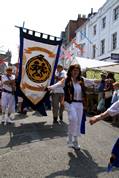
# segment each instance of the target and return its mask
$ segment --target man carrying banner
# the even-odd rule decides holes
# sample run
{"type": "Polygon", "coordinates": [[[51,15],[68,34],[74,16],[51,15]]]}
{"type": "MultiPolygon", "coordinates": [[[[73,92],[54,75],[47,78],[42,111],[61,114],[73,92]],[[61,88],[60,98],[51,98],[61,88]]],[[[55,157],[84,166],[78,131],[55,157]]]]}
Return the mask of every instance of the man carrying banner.
{"type": "Polygon", "coordinates": [[[11,66],[7,68],[6,71],[5,75],[3,75],[1,80],[2,82],[2,94],[1,99],[2,115],[2,120],[1,122],[5,124],[8,123],[13,123],[13,122],[10,117],[13,112],[14,114],[15,110],[15,76],[12,75],[12,68],[11,66]],[[8,108],[7,117],[6,119],[5,117],[6,111],[8,108]]]}
{"type": "MultiPolygon", "coordinates": [[[[58,114],[59,116],[60,122],[64,121],[63,120],[63,116],[64,100],[64,91],[63,86],[61,86],[57,87],[57,88],[53,90],[52,95],[52,105],[53,117],[53,121],[54,125],[56,123],[58,123],[58,114]]],[[[57,70],[55,74],[55,82],[57,83],[58,81],[62,81],[61,80],[66,78],[66,72],[63,68],[63,65],[59,63],[57,66],[57,70]]]]}

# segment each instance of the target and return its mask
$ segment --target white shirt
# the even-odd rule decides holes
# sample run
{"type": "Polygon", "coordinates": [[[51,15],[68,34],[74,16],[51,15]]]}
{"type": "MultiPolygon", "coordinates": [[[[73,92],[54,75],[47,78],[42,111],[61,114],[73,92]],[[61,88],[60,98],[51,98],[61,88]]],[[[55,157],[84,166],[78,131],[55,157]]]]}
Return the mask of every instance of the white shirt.
{"type": "MultiPolygon", "coordinates": [[[[60,71],[62,72],[57,72],[56,70],[56,75],[57,77],[63,79],[61,78],[66,78],[66,71],[64,70],[60,71]]],[[[53,90],[53,93],[64,93],[63,85],[62,87],[61,85],[59,86],[53,90]]]]}
{"type": "MultiPolygon", "coordinates": [[[[2,75],[2,81],[1,79],[2,83],[2,88],[3,88],[9,91],[12,91],[12,87],[5,84],[4,83],[5,81],[9,81],[8,77],[6,75],[2,75]]],[[[11,79],[9,80],[14,80],[15,78],[15,76],[13,75],[9,77],[11,79]]]]}
{"type": "Polygon", "coordinates": [[[112,106],[108,108],[107,111],[109,114],[109,115],[113,117],[114,116],[118,114],[119,114],[119,100],[116,101],[116,102],[111,105],[112,106]]]}
{"type": "Polygon", "coordinates": [[[74,83],[73,81],[74,93],[74,100],[82,100],[82,91],[81,87],[79,83],[74,83]]]}
{"type": "Polygon", "coordinates": [[[98,85],[95,83],[95,79],[90,79],[83,77],[82,78],[84,79],[84,83],[86,87],[90,87],[98,85]]]}

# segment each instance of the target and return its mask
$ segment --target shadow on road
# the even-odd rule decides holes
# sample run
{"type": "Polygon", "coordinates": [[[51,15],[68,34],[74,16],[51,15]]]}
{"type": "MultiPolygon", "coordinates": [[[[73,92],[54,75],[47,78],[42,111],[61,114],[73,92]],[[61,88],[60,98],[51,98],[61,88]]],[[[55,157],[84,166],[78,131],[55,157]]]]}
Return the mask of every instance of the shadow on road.
{"type": "Polygon", "coordinates": [[[66,176],[68,177],[75,178],[73,177],[80,178],[97,178],[99,173],[104,172],[106,172],[106,168],[104,167],[99,167],[98,165],[93,159],[90,154],[87,150],[75,150],[74,154],[73,152],[68,152],[68,155],[70,159],[69,162],[69,169],[65,170],[58,171],[51,174],[45,177],[46,178],[54,178],[59,176],[60,177],[66,176]]]}
{"type": "Polygon", "coordinates": [[[16,113],[15,116],[14,121],[17,120],[21,120],[27,118],[29,116],[26,114],[20,113],[16,113]]]}
{"type": "Polygon", "coordinates": [[[0,149],[4,148],[9,147],[11,148],[15,146],[20,145],[31,143],[37,141],[41,141],[47,138],[47,139],[51,139],[59,137],[65,137],[67,134],[67,125],[66,123],[55,125],[49,125],[45,123],[47,122],[41,122],[37,123],[33,123],[21,124],[21,125],[17,127],[13,124],[7,125],[6,126],[0,125],[0,135],[3,135],[7,133],[8,131],[9,135],[9,143],[5,146],[0,145],[0,149]]]}

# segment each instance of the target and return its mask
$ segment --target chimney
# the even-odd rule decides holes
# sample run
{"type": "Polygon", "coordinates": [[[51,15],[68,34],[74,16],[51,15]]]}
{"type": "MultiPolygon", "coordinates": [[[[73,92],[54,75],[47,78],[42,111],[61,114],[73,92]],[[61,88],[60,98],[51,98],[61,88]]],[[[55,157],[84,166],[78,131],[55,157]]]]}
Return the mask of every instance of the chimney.
{"type": "Polygon", "coordinates": [[[93,14],[93,8],[91,8],[91,14],[93,14]]]}
{"type": "Polygon", "coordinates": [[[86,18],[86,15],[82,15],[82,18],[86,18]]]}
{"type": "Polygon", "coordinates": [[[81,17],[81,14],[78,14],[78,19],[82,18],[81,17]]]}
{"type": "Polygon", "coordinates": [[[88,14],[88,18],[92,17],[94,15],[93,8],[91,8],[91,12],[88,14]]]}

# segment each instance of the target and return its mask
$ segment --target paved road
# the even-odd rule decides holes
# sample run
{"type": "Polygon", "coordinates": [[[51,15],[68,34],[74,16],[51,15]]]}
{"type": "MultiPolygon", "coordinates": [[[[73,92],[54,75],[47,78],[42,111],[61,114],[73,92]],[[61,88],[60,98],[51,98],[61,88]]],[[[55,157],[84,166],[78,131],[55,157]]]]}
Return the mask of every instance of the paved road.
{"type": "Polygon", "coordinates": [[[4,127],[0,124],[0,178],[76,178],[119,178],[119,169],[113,169],[112,173],[107,173],[106,170],[107,163],[110,156],[111,149],[113,144],[119,135],[119,128],[111,125],[110,123],[102,121],[94,126],[90,126],[87,119],[86,127],[87,129],[87,134],[82,136],[79,140],[81,147],[81,151],[76,151],[70,148],[68,148],[66,143],[67,137],[67,116],[64,112],[65,120],[64,124],[61,124],[53,126],[52,123],[52,115],[51,111],[48,111],[48,117],[40,117],[39,115],[35,115],[34,112],[29,112],[26,118],[16,114],[15,125],[9,125],[4,127]]]}

